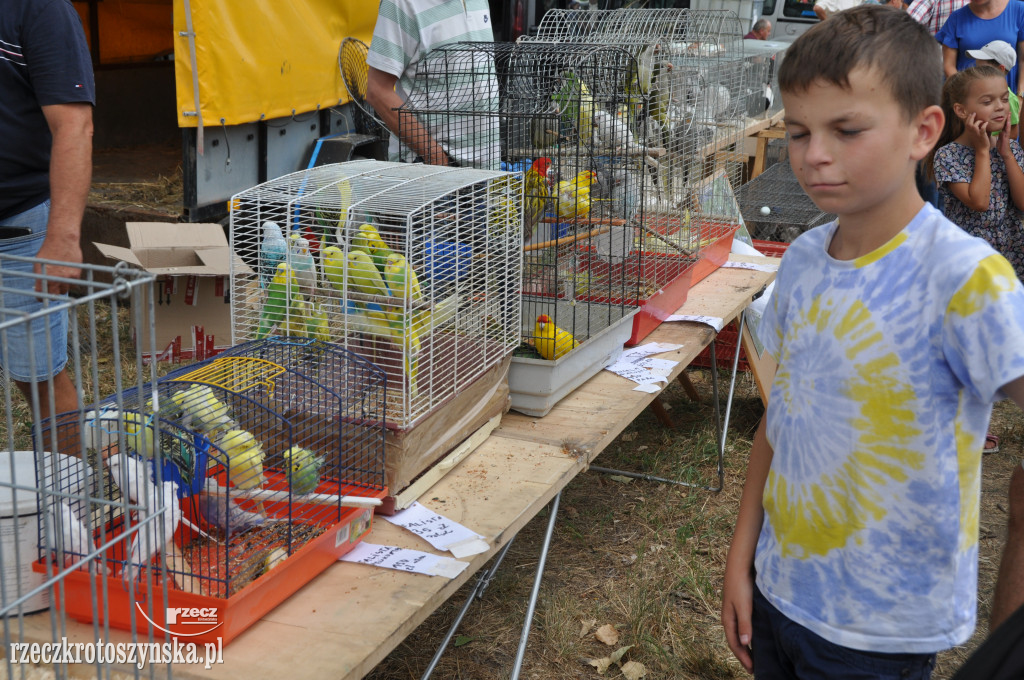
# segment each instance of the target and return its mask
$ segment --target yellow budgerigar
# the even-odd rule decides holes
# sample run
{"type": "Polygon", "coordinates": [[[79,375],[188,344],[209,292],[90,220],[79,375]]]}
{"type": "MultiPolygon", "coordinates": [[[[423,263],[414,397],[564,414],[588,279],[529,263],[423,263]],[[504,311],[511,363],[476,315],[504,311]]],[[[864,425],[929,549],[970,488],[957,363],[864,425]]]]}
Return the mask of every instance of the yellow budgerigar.
{"type": "Polygon", "coordinates": [[[218,399],[211,387],[207,385],[193,384],[188,388],[170,395],[172,399],[180,407],[183,413],[183,417],[191,428],[210,435],[230,428],[233,424],[228,407],[225,403],[218,399]]]}
{"type": "Polygon", "coordinates": [[[250,432],[240,429],[233,429],[225,432],[217,441],[217,445],[224,453],[227,459],[229,481],[236,487],[242,489],[251,489],[263,486],[263,466],[265,455],[261,444],[250,432]]]}
{"type": "Polygon", "coordinates": [[[560,358],[579,345],[573,336],[568,332],[556,326],[545,313],[537,317],[534,330],[535,342],[535,347],[542,357],[548,360],[554,360],[560,358]]]}
{"type": "Polygon", "coordinates": [[[560,181],[556,187],[556,204],[558,217],[566,220],[589,215],[591,209],[590,188],[597,178],[597,174],[592,171],[586,170],[577,174],[573,179],[560,181]]]}

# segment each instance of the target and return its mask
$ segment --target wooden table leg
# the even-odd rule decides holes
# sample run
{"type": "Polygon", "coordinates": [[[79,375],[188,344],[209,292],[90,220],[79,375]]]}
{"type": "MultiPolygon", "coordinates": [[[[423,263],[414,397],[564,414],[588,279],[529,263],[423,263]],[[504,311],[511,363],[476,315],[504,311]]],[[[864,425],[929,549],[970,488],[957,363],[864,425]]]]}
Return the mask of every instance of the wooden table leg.
{"type": "Polygon", "coordinates": [[[664,406],[658,397],[654,397],[656,398],[650,403],[649,407],[662,426],[671,429],[675,428],[672,420],[664,406]]]}
{"type": "Polygon", "coordinates": [[[685,371],[678,375],[678,382],[680,383],[689,399],[695,402],[701,402],[702,400],[700,395],[691,381],[685,371]]]}

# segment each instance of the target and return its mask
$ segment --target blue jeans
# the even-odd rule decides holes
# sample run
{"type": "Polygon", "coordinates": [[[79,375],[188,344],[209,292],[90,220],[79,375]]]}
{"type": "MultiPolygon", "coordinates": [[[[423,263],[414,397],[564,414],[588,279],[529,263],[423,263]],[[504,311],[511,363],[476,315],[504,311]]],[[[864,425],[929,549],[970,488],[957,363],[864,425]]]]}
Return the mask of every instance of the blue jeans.
{"type": "MultiPolygon", "coordinates": [[[[50,312],[27,322],[24,315],[36,313],[47,307],[52,308],[61,304],[52,300],[45,301],[31,294],[21,294],[13,291],[33,292],[36,280],[32,275],[32,263],[4,259],[0,263],[0,360],[0,365],[11,379],[21,382],[42,382],[60,373],[67,363],[68,314],[66,308],[50,312]],[[30,333],[33,353],[28,350],[30,333]]],[[[0,254],[36,257],[45,237],[50,205],[48,200],[30,209],[0,221],[0,236],[4,235],[5,227],[30,229],[30,233],[9,238],[0,238],[0,254]]]]}
{"type": "Polygon", "coordinates": [[[855,650],[832,643],[793,621],[777,610],[755,586],[754,592],[752,624],[753,632],[751,644],[755,678],[763,680],[929,680],[935,662],[935,654],[892,654],[855,650]]]}

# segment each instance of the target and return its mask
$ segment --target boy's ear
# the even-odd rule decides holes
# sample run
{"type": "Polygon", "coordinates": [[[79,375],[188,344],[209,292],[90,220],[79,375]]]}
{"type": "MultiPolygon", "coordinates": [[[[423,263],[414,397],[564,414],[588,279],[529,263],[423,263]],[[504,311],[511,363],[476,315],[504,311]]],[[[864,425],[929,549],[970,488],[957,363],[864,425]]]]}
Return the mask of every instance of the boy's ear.
{"type": "Polygon", "coordinates": [[[930,152],[937,142],[942,132],[945,121],[945,116],[942,108],[936,105],[927,107],[918,114],[913,127],[912,156],[914,160],[921,160],[930,152]]]}

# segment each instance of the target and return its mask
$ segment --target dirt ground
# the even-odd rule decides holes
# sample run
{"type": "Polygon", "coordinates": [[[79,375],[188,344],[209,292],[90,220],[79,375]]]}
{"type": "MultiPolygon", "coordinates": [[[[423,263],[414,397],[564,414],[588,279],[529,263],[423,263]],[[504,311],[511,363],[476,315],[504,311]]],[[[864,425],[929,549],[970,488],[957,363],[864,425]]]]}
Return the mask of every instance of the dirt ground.
{"type": "MultiPolygon", "coordinates": [[[[577,477],[564,491],[520,678],[528,679],[667,678],[718,679],[749,677],[728,651],[718,618],[724,562],[739,500],[750,441],[763,409],[751,379],[744,375],[738,384],[725,460],[725,486],[720,493],[587,472],[577,477]],[[601,642],[597,631],[614,633],[614,643],[601,642]],[[611,659],[609,667],[602,674],[597,667],[611,659]],[[611,657],[625,648],[617,662],[611,657]]],[[[473,604],[433,674],[432,678],[501,679],[510,677],[548,516],[543,512],[521,531],[484,595],[473,604]]],[[[664,429],[648,410],[594,461],[598,465],[715,483],[715,443],[710,398],[696,405],[674,384],[661,397],[676,427],[664,429]]],[[[986,635],[991,598],[1006,531],[1007,485],[1011,471],[1024,454],[1024,417],[1011,402],[996,405],[991,431],[1001,437],[1001,452],[984,456],[980,532],[978,628],[967,645],[940,654],[933,678],[948,679],[986,635]]],[[[476,577],[421,625],[368,676],[373,680],[419,679],[475,582],[476,577]]],[[[701,395],[711,395],[707,370],[691,373],[701,395]]]]}

